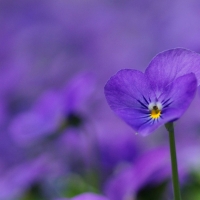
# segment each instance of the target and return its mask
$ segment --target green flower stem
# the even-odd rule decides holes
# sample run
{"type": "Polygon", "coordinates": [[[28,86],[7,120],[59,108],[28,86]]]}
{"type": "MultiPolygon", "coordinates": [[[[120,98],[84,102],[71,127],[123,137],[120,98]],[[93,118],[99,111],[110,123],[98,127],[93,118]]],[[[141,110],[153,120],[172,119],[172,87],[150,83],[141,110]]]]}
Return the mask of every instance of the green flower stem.
{"type": "Polygon", "coordinates": [[[170,123],[165,124],[165,126],[169,133],[170,152],[171,156],[172,175],[173,184],[174,196],[174,200],[181,200],[180,190],[178,174],[177,164],[176,151],[175,141],[174,132],[174,127],[172,122],[168,122],[170,123]]]}

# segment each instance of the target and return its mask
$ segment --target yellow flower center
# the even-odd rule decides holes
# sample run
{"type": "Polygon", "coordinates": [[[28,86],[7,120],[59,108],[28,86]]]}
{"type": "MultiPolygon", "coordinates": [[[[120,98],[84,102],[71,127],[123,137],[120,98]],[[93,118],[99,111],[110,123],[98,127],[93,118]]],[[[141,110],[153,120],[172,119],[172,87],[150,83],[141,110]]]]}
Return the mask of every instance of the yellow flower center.
{"type": "Polygon", "coordinates": [[[158,110],[160,109],[156,106],[153,106],[153,107],[150,114],[151,118],[155,119],[159,118],[161,114],[161,110],[158,110]]]}

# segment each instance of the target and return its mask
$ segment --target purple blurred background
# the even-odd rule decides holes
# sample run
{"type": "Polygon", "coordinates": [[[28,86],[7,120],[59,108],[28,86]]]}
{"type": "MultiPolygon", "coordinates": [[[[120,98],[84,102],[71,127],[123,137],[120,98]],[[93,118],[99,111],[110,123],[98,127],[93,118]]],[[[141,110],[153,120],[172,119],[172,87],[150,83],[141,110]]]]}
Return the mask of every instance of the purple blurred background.
{"type": "MultiPolygon", "coordinates": [[[[170,182],[171,172],[168,148],[168,135],[164,128],[159,129],[153,134],[147,137],[136,136],[132,129],[114,115],[107,104],[104,95],[103,89],[107,80],[120,69],[127,68],[132,68],[144,71],[151,59],[158,53],[167,49],[178,47],[184,47],[200,53],[200,2],[196,0],[177,1],[95,0],[0,0],[0,23],[1,27],[0,36],[0,200],[54,200],[60,198],[69,198],[85,192],[98,193],[105,196],[101,200],[142,200],[148,199],[140,195],[149,192],[143,189],[153,185],[154,187],[165,185],[163,196],[152,199],[170,199],[172,194],[170,182]]],[[[199,110],[200,100],[198,95],[188,110],[175,125],[179,168],[182,190],[186,191],[183,199],[190,199],[192,191],[194,200],[200,199],[196,190],[188,190],[188,184],[190,186],[200,182],[200,114],[199,110]],[[193,174],[197,177],[194,181],[193,174]]],[[[88,200],[101,199],[95,195],[89,195],[88,200]]]]}

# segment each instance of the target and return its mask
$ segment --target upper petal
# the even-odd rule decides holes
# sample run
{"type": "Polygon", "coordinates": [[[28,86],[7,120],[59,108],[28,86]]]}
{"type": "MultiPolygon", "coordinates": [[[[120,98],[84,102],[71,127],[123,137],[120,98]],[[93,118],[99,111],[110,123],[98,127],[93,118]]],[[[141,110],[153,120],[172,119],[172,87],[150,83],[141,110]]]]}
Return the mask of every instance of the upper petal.
{"type": "Polygon", "coordinates": [[[146,75],[148,76],[152,86],[158,96],[161,93],[165,87],[166,86],[177,78],[183,75],[193,72],[195,75],[197,79],[198,83],[199,86],[200,84],[200,54],[194,52],[186,49],[180,48],[175,48],[177,49],[173,49],[162,52],[155,56],[150,63],[145,72],[146,75]]]}

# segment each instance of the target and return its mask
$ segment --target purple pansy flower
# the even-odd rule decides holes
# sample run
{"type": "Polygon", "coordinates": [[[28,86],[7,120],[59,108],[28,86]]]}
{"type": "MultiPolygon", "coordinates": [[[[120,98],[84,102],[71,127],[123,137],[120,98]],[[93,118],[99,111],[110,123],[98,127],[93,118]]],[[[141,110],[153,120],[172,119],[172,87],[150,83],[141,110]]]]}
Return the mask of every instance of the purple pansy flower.
{"type": "Polygon", "coordinates": [[[181,117],[190,104],[194,97],[197,87],[200,83],[200,55],[187,49],[177,48],[178,49],[173,49],[162,52],[155,56],[147,68],[144,73],[133,69],[123,69],[113,76],[110,79],[105,86],[105,94],[108,103],[113,111],[135,130],[138,133],[144,135],[151,133],[160,126],[170,121],[173,121],[181,117]]]}
{"type": "Polygon", "coordinates": [[[94,86],[94,79],[90,73],[86,72],[83,72],[76,76],[60,91],[51,90],[44,92],[41,96],[36,102],[31,109],[18,115],[12,120],[10,125],[9,130],[15,142],[21,146],[28,146],[46,138],[47,137],[57,132],[62,131],[62,132],[70,127],[77,127],[81,124],[82,120],[82,112],[84,117],[88,115],[90,111],[87,111],[89,99],[93,92],[94,86]]]}

